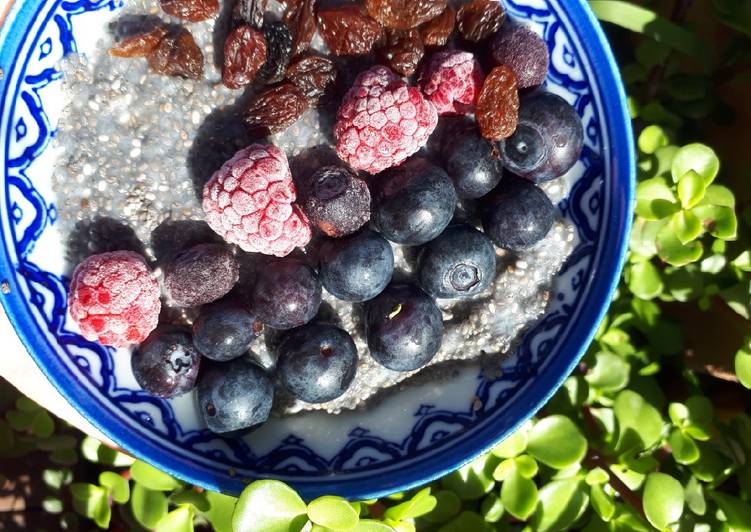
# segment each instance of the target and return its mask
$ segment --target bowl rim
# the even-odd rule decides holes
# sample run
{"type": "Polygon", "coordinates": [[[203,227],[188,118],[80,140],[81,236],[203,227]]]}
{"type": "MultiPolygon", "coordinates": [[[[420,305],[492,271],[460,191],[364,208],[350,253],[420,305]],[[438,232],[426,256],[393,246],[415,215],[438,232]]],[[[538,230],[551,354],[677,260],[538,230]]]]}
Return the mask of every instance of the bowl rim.
{"type": "MultiPolygon", "coordinates": [[[[528,394],[540,398],[531,406],[525,406],[526,414],[502,431],[487,421],[472,429],[473,439],[461,439],[452,447],[437,455],[429,453],[430,467],[426,466],[420,458],[414,459],[391,475],[390,483],[378,483],[371,477],[337,481],[333,475],[329,481],[319,477],[298,479],[295,486],[302,495],[315,493],[338,493],[353,499],[372,499],[415,487],[437,479],[459,468],[491,449],[534,415],[560,387],[585,353],[606,313],[621,276],[627,250],[632,220],[635,183],[635,156],[631,121],[619,69],[603,30],[586,1],[546,0],[560,6],[558,11],[564,13],[576,27],[580,42],[596,43],[588,46],[587,55],[592,67],[599,74],[595,82],[601,95],[612,94],[603,108],[603,130],[607,130],[614,174],[613,194],[619,194],[618,210],[613,209],[611,219],[602,224],[615,244],[603,251],[593,271],[605,271],[606,275],[595,275],[590,283],[590,296],[579,317],[579,322],[559,349],[569,352],[568,362],[546,370],[555,377],[536,380],[528,394]]],[[[108,415],[84,387],[66,388],[61,377],[64,370],[59,358],[39,355],[47,350],[46,339],[36,333],[37,324],[20,296],[21,290],[12,290],[15,279],[13,263],[7,249],[4,245],[0,260],[3,280],[10,282],[11,290],[0,297],[7,316],[28,352],[42,371],[68,402],[97,428],[132,455],[144,457],[168,473],[196,485],[218,491],[241,491],[244,484],[238,479],[229,483],[223,478],[197,478],[193,471],[204,470],[183,457],[169,454],[154,441],[144,438],[134,439],[127,427],[108,415]]],[[[36,14],[47,2],[14,2],[0,28],[0,66],[5,68],[12,66],[16,50],[25,39],[36,14]]],[[[3,112],[9,85],[8,70],[4,70],[0,116],[3,112]]]]}

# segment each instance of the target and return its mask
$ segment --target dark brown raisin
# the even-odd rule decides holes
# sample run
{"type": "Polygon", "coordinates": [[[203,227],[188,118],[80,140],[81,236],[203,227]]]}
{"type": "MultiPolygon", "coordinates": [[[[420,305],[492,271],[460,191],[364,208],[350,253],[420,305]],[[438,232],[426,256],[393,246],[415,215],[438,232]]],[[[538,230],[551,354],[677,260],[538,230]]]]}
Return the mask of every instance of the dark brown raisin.
{"type": "Polygon", "coordinates": [[[307,109],[309,105],[308,100],[298,88],[291,82],[286,82],[268,88],[254,96],[246,110],[245,121],[252,128],[266,128],[272,133],[279,133],[295,122],[307,109]]]}
{"type": "Polygon", "coordinates": [[[340,56],[350,56],[367,55],[382,37],[383,29],[379,23],[373,19],[359,6],[349,5],[338,8],[322,9],[318,12],[319,30],[324,40],[332,54],[340,56]]]}
{"type": "Polygon", "coordinates": [[[404,76],[410,76],[414,74],[420,61],[424,55],[424,47],[418,29],[406,30],[399,30],[387,29],[385,32],[386,37],[384,46],[379,49],[379,54],[383,61],[394,71],[404,76]]]}
{"type": "Polygon", "coordinates": [[[505,12],[501,4],[498,0],[473,0],[470,2],[462,5],[459,9],[457,14],[458,28],[462,36],[467,40],[473,42],[478,42],[488,37],[499,29],[505,18],[505,12]]]}
{"type": "Polygon", "coordinates": [[[454,29],[456,21],[456,11],[449,5],[444,12],[431,20],[423,24],[420,28],[420,33],[425,47],[438,47],[446,45],[454,29]]]}
{"type": "Polygon", "coordinates": [[[252,83],[258,71],[266,60],[266,44],[264,35],[247,25],[241,25],[236,28],[228,35],[224,45],[224,60],[222,70],[222,78],[224,85],[231,89],[239,89],[252,83]]]}
{"type": "Polygon", "coordinates": [[[209,19],[217,15],[219,11],[219,0],[160,0],[160,5],[163,11],[172,16],[191,22],[197,22],[209,19]]]}
{"type": "Polygon", "coordinates": [[[309,49],[312,40],[317,28],[316,14],[317,4],[317,0],[301,0],[288,6],[283,19],[289,28],[293,36],[292,51],[292,56],[297,55],[309,49]]]}
{"type": "Polygon", "coordinates": [[[168,32],[167,28],[163,26],[159,26],[147,32],[130,36],[125,38],[114,46],[109,51],[110,55],[118,57],[145,57],[153,50],[157,47],[159,43],[168,32]]]}
{"type": "Polygon", "coordinates": [[[317,101],[331,91],[336,84],[338,74],[336,66],[333,61],[326,57],[314,54],[309,54],[300,57],[291,64],[287,71],[287,77],[310,101],[317,101]]]}
{"type": "Polygon", "coordinates": [[[202,78],[204,67],[204,58],[192,35],[187,29],[181,28],[168,34],[159,42],[158,46],[149,53],[148,58],[149,66],[153,72],[165,75],[197,80],[202,78]]]}
{"type": "Polygon", "coordinates": [[[237,24],[247,24],[256,29],[261,29],[263,24],[264,14],[266,10],[267,0],[237,0],[234,6],[233,13],[233,18],[237,24]]]}
{"type": "Polygon", "coordinates": [[[385,26],[394,29],[409,29],[414,28],[434,18],[443,12],[447,6],[447,0],[365,0],[365,5],[369,15],[385,26]]]}
{"type": "Polygon", "coordinates": [[[272,22],[263,25],[262,32],[266,41],[266,61],[259,70],[256,79],[257,82],[267,84],[278,82],[283,78],[290,60],[292,44],[292,36],[284,23],[280,22],[272,22]]]}
{"type": "Polygon", "coordinates": [[[517,82],[512,70],[506,66],[498,66],[492,70],[486,78],[479,96],[476,108],[476,118],[483,136],[490,140],[501,140],[512,135],[517,128],[519,109],[519,98],[517,82]]]}

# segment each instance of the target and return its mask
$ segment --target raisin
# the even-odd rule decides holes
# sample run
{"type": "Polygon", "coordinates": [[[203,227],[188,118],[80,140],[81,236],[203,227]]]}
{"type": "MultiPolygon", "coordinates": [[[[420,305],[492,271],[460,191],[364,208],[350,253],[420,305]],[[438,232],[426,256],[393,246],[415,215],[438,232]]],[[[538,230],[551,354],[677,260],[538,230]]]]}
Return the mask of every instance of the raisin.
{"type": "Polygon", "coordinates": [[[449,5],[444,12],[431,20],[423,24],[420,28],[420,33],[425,47],[438,47],[446,45],[454,29],[456,21],[456,11],[449,5]]]}
{"type": "Polygon", "coordinates": [[[286,82],[268,88],[254,96],[246,110],[245,121],[252,128],[266,128],[272,133],[279,133],[295,122],[307,109],[309,104],[307,99],[301,91],[291,82],[286,82]]]}
{"type": "Polygon", "coordinates": [[[399,30],[387,29],[385,32],[386,37],[384,46],[379,51],[382,60],[394,71],[404,76],[410,76],[414,74],[420,61],[424,55],[424,47],[418,29],[406,30],[399,30]]]}
{"type": "Polygon", "coordinates": [[[161,40],[156,48],[151,51],[148,57],[149,66],[153,72],[170,76],[198,80],[203,76],[204,64],[204,58],[192,35],[187,29],[181,28],[167,35],[161,40]]]}
{"type": "Polygon", "coordinates": [[[267,3],[267,0],[237,0],[234,6],[233,13],[233,19],[240,24],[247,24],[256,29],[262,29],[267,3]]]}
{"type": "Polygon", "coordinates": [[[299,2],[289,5],[284,15],[284,21],[288,26],[293,34],[292,53],[293,57],[309,49],[311,42],[316,31],[317,22],[315,13],[317,5],[317,0],[300,0],[299,2]]]}
{"type": "Polygon", "coordinates": [[[231,89],[238,89],[252,83],[258,71],[266,60],[266,43],[263,35],[248,25],[241,25],[234,29],[228,36],[224,46],[224,59],[222,71],[222,78],[224,85],[231,89]]]}
{"type": "Polygon", "coordinates": [[[219,11],[219,0],[159,0],[162,10],[169,15],[191,22],[197,22],[209,19],[217,15],[219,11]]]}
{"type": "Polygon", "coordinates": [[[503,65],[493,69],[486,78],[479,96],[476,109],[476,116],[482,135],[489,140],[499,140],[510,137],[516,129],[518,121],[519,105],[519,97],[516,79],[512,70],[508,67],[503,65]]]}
{"type": "Polygon", "coordinates": [[[394,29],[409,29],[414,28],[434,18],[443,12],[447,6],[447,0],[365,0],[365,5],[369,15],[385,26],[394,29]]]}
{"type": "Polygon", "coordinates": [[[145,57],[153,50],[157,47],[159,43],[168,32],[167,28],[163,26],[159,26],[147,32],[130,36],[125,38],[114,46],[109,51],[110,55],[118,57],[145,57]]]}
{"type": "Polygon", "coordinates": [[[340,56],[350,56],[367,55],[376,43],[382,38],[383,30],[379,23],[369,17],[361,7],[352,5],[342,6],[343,7],[318,10],[319,31],[332,54],[340,56]]]}
{"type": "Polygon", "coordinates": [[[338,75],[336,65],[329,58],[313,54],[309,54],[300,57],[291,64],[287,71],[287,77],[309,100],[316,101],[323,97],[332,90],[336,83],[338,75]]]}
{"type": "Polygon", "coordinates": [[[473,42],[478,42],[486,38],[497,31],[505,20],[505,12],[501,4],[498,0],[473,0],[469,3],[460,6],[457,16],[459,33],[467,40],[473,42]]]}
{"type": "Polygon", "coordinates": [[[274,83],[280,81],[283,77],[289,63],[292,45],[292,36],[284,23],[280,22],[273,22],[263,25],[262,32],[266,41],[266,61],[259,70],[256,79],[257,82],[264,84],[274,83]]]}

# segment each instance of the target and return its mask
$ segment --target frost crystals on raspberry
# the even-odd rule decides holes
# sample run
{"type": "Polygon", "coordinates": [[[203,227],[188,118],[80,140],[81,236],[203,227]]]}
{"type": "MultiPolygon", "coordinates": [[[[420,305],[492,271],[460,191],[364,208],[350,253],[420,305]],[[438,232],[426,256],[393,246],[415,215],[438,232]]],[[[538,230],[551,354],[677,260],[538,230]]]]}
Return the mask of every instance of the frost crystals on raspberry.
{"type": "Polygon", "coordinates": [[[91,256],[77,266],[72,277],[68,299],[69,314],[79,326],[84,337],[108,346],[123,347],[142,342],[156,328],[161,307],[159,286],[142,256],[132,251],[116,251],[91,256]]]}
{"type": "Polygon", "coordinates": [[[334,133],[337,143],[336,149],[339,156],[353,168],[375,174],[401,163],[424,146],[437,124],[437,113],[435,107],[425,99],[417,88],[409,86],[386,67],[376,66],[359,75],[346,95],[338,112],[334,133]]]}
{"type": "Polygon", "coordinates": [[[424,94],[427,98],[436,108],[439,115],[454,114],[467,114],[472,113],[482,86],[484,76],[479,63],[471,53],[459,51],[449,51],[435,54],[422,73],[419,83],[424,94]]]}
{"type": "Polygon", "coordinates": [[[203,207],[208,225],[227,241],[240,246],[243,250],[282,257],[288,255],[295,247],[307,245],[311,237],[310,224],[301,209],[295,204],[296,194],[287,159],[283,151],[274,146],[254,144],[240,151],[217,171],[203,189],[203,207]]]}

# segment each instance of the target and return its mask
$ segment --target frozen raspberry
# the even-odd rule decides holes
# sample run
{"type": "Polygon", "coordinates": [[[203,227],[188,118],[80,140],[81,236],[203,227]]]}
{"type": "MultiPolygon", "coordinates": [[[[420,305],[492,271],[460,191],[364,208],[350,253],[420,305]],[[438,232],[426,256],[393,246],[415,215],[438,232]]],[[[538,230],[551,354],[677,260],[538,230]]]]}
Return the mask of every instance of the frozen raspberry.
{"type": "Polygon", "coordinates": [[[159,287],[143,257],[132,251],[114,251],[91,256],[79,264],[73,273],[68,300],[70,315],[79,326],[84,337],[90,340],[98,340],[101,344],[117,347],[122,347],[141,342],[156,328],[161,307],[159,287]]]}
{"type": "Polygon", "coordinates": [[[424,145],[437,124],[437,114],[433,105],[424,99],[418,88],[411,87],[387,68],[382,66],[376,66],[357,76],[352,88],[348,91],[338,112],[334,133],[337,141],[337,151],[340,157],[354,168],[374,174],[400,164],[424,145]]]}
{"type": "Polygon", "coordinates": [[[484,77],[479,63],[471,53],[459,51],[449,51],[435,54],[423,70],[419,83],[421,89],[427,98],[436,108],[439,115],[454,114],[467,114],[472,113],[483,82],[484,77]]]}
{"type": "Polygon", "coordinates": [[[287,159],[283,151],[274,146],[254,144],[238,152],[218,170],[204,187],[203,196],[203,207],[207,223],[228,242],[239,245],[243,250],[282,257],[288,255],[295,247],[307,245],[311,237],[311,230],[307,218],[294,202],[296,194],[287,159]]]}

